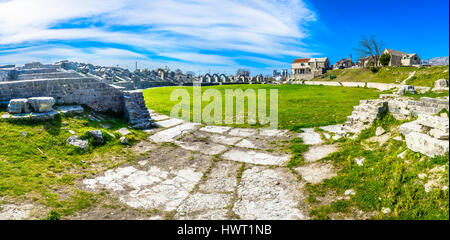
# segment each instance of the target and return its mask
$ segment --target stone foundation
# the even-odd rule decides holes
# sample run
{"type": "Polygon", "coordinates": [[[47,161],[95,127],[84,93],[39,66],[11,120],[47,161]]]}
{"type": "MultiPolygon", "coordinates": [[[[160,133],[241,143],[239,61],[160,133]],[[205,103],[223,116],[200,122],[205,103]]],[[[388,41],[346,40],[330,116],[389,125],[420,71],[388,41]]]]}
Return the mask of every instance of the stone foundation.
{"type": "MultiPolygon", "coordinates": [[[[142,92],[138,91],[132,92],[124,92],[119,88],[102,82],[92,77],[80,77],[73,78],[38,79],[28,80],[20,80],[0,82],[0,105],[8,105],[11,99],[24,99],[34,97],[52,97],[56,100],[56,104],[65,105],[77,104],[86,106],[97,112],[111,112],[120,114],[123,113],[124,117],[128,119],[133,127],[138,128],[148,128],[151,124],[151,119],[144,102],[142,92]]],[[[38,75],[47,74],[56,74],[54,73],[37,73],[38,75]]]]}
{"type": "Polygon", "coordinates": [[[56,101],[57,104],[81,104],[87,106],[95,111],[102,112],[112,111],[113,112],[119,113],[123,112],[123,93],[119,90],[106,84],[102,83],[95,79],[91,78],[66,78],[62,79],[50,79],[28,80],[4,82],[0,82],[0,103],[7,105],[11,99],[21,98],[42,97],[53,97],[56,101]]]}

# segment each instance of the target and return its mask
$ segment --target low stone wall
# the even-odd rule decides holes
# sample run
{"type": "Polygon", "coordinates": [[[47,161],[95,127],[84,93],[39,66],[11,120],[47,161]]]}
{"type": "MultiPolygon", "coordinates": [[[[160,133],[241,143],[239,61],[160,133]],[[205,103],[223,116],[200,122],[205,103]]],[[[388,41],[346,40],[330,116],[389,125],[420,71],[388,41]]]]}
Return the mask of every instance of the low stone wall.
{"type": "Polygon", "coordinates": [[[24,74],[18,75],[17,80],[30,80],[41,79],[60,78],[71,78],[80,77],[80,74],[78,74],[74,72],[53,72],[51,73],[36,73],[24,74]]]}
{"type": "Polygon", "coordinates": [[[449,110],[449,98],[434,98],[422,97],[419,101],[413,100],[407,97],[400,97],[390,94],[385,94],[380,96],[380,99],[366,100],[361,100],[359,105],[355,106],[351,116],[348,116],[343,128],[348,132],[358,133],[367,128],[370,127],[375,120],[386,112],[391,113],[396,119],[405,120],[410,118],[410,116],[416,117],[421,114],[430,115],[436,115],[443,109],[449,110]]]}
{"type": "Polygon", "coordinates": [[[7,81],[9,77],[9,72],[11,71],[0,70],[0,82],[7,81]]]}
{"type": "Polygon", "coordinates": [[[393,114],[396,118],[401,119],[407,119],[410,115],[415,117],[421,114],[428,114],[433,115],[439,113],[443,109],[449,110],[449,99],[441,98],[434,98],[422,97],[418,101],[407,98],[394,98],[388,99],[389,112],[393,114]]]}
{"type": "Polygon", "coordinates": [[[6,105],[11,99],[20,98],[25,98],[47,96],[55,98],[57,104],[82,104],[87,106],[98,112],[103,112],[110,111],[118,113],[123,113],[123,92],[111,86],[100,82],[93,78],[63,78],[61,79],[46,79],[0,82],[0,104],[6,105]]]}

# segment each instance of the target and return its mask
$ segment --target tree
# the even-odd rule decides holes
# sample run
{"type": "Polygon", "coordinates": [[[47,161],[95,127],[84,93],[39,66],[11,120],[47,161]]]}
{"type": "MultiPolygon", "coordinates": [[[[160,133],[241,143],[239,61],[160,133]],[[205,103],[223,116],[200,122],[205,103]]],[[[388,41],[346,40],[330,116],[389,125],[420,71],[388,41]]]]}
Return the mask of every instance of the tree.
{"type": "Polygon", "coordinates": [[[373,59],[375,63],[375,66],[378,66],[378,60],[380,57],[382,53],[382,49],[384,46],[382,42],[376,40],[374,36],[372,36],[369,38],[362,36],[362,40],[360,41],[359,46],[356,50],[360,58],[362,58],[370,56],[370,59],[373,59]]]}
{"type": "Polygon", "coordinates": [[[195,72],[191,71],[187,71],[186,74],[186,75],[190,75],[194,77],[195,77],[195,72]]]}
{"type": "Polygon", "coordinates": [[[182,70],[178,69],[176,69],[175,72],[177,75],[182,75],[183,74],[182,70]]]}
{"type": "Polygon", "coordinates": [[[238,69],[236,72],[236,76],[242,75],[246,76],[250,76],[250,71],[246,69],[238,69]]]}
{"type": "Polygon", "coordinates": [[[380,58],[379,61],[381,65],[385,66],[389,65],[390,60],[391,58],[390,54],[386,53],[383,53],[380,58]]]}

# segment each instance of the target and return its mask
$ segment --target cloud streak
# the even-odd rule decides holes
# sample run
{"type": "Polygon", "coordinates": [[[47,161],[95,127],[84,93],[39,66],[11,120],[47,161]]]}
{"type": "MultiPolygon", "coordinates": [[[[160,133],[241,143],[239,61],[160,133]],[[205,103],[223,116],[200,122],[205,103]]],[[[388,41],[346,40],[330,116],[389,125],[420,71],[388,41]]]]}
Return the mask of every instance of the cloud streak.
{"type": "MultiPolygon", "coordinates": [[[[301,41],[308,37],[307,24],[316,20],[316,16],[302,0],[214,0],[141,0],[129,1],[117,0],[99,1],[81,0],[77,1],[65,0],[13,0],[0,3],[0,63],[11,53],[18,60],[21,54],[27,58],[34,56],[38,57],[36,50],[21,47],[28,46],[62,50],[67,49],[68,57],[75,57],[88,60],[95,58],[94,54],[101,56],[115,51],[114,58],[118,63],[133,58],[150,62],[157,62],[190,66],[201,66],[204,71],[209,64],[223,66],[229,68],[239,66],[236,62],[236,58],[254,60],[258,58],[271,60],[262,61],[261,64],[279,63],[290,57],[298,57],[316,55],[301,41]],[[98,46],[79,46],[75,43],[84,42],[95,42],[98,46]],[[13,53],[2,50],[7,48],[19,48],[13,53]],[[104,52],[100,53],[102,47],[104,52]]],[[[52,56],[44,50],[41,57],[46,60],[52,56]]]]}

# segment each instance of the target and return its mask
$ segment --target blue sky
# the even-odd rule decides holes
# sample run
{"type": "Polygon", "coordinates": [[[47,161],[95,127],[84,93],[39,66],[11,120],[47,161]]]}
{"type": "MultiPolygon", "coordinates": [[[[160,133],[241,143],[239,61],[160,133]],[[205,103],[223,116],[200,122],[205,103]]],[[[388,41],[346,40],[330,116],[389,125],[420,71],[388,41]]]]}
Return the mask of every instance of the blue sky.
{"type": "Polygon", "coordinates": [[[117,65],[133,69],[135,60],[140,68],[154,68],[167,66],[197,73],[214,72],[234,73],[237,68],[248,68],[253,73],[270,74],[273,69],[289,68],[293,59],[300,57],[329,57],[332,63],[351,54],[356,59],[355,49],[362,35],[373,35],[384,43],[386,47],[407,52],[416,52],[423,59],[449,55],[449,2],[441,0],[420,1],[410,0],[376,1],[374,5],[367,1],[305,0],[137,0],[130,1],[120,0],[38,0],[0,0],[0,64],[21,64],[32,61],[48,63],[65,59],[109,66],[117,65]]]}

